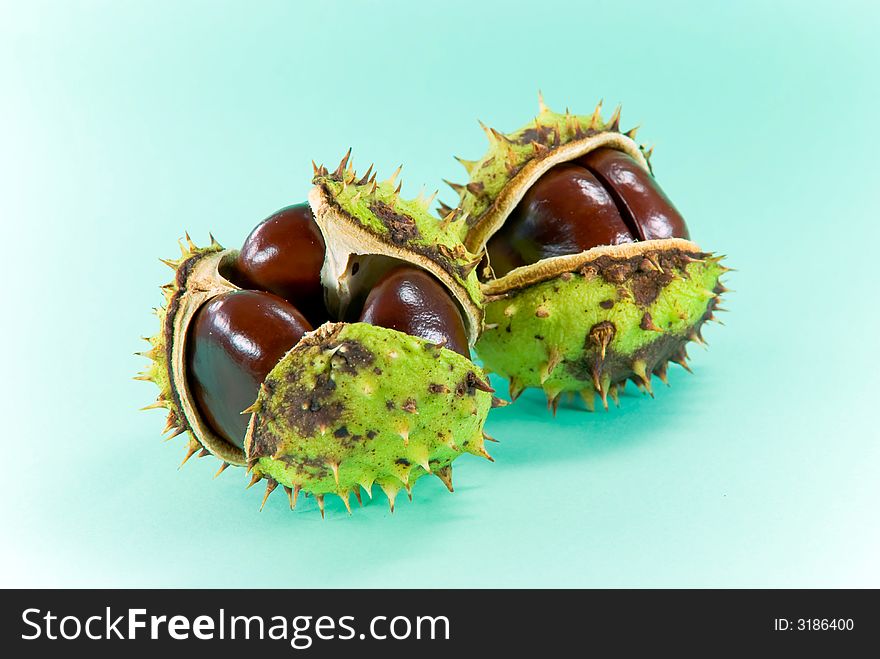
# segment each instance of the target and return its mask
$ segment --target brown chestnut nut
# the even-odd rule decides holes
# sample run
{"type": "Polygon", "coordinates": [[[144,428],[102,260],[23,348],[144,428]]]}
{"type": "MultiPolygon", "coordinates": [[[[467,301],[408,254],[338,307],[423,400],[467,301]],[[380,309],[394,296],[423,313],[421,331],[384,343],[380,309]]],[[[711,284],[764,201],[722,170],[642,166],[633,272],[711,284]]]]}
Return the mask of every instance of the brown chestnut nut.
{"type": "Polygon", "coordinates": [[[690,238],[684,219],[656,182],[652,175],[634,161],[629,155],[611,148],[600,148],[580,158],[578,162],[589,169],[603,184],[610,192],[628,223],[636,230],[638,240],[649,240],[671,238],[690,238]]]}
{"type": "Polygon", "coordinates": [[[503,276],[515,268],[555,256],[578,253],[597,246],[669,238],[689,238],[685,221],[650,174],[625,153],[609,148],[600,148],[573,162],[552,167],[528,190],[503,226],[486,244],[489,260],[496,277],[503,276]]]}
{"type": "Polygon", "coordinates": [[[234,445],[242,448],[250,415],[240,413],[253,404],[263,381],[285,353],[312,327],[302,314],[290,303],[272,294],[252,291],[232,291],[213,298],[197,311],[188,330],[186,351],[188,371],[188,383],[199,411],[214,432],[234,445]]]}
{"type": "Polygon", "coordinates": [[[536,262],[549,257],[578,253],[596,246],[633,242],[635,238],[624,221],[613,198],[595,175],[582,166],[567,163],[551,168],[530,188],[501,229],[490,240],[487,246],[490,262],[497,277],[501,276],[516,267],[536,262]]]}
{"type": "Polygon", "coordinates": [[[303,203],[281,209],[256,226],[245,241],[238,255],[231,278],[242,288],[262,290],[283,298],[292,304],[316,326],[328,319],[324,304],[324,295],[320,277],[325,251],[325,243],[308,203],[303,203]]]}
{"type": "Polygon", "coordinates": [[[386,272],[377,282],[368,295],[359,320],[374,325],[396,330],[440,344],[470,359],[467,336],[459,308],[445,288],[427,271],[408,265],[400,265],[386,272]]]}

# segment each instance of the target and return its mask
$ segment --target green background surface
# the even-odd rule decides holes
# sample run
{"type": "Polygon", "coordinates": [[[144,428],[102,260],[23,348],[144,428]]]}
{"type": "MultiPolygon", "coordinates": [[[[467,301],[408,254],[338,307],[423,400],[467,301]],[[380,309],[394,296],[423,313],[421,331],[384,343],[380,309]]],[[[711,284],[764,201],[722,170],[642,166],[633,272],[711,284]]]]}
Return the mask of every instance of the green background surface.
{"type": "Polygon", "coordinates": [[[0,4],[0,215],[5,281],[2,309],[4,453],[0,491],[0,586],[880,586],[878,513],[880,452],[876,425],[878,381],[878,156],[877,3],[736,2],[445,2],[441,3],[28,2],[0,4]],[[732,268],[725,326],[708,327],[709,352],[693,347],[694,377],[675,367],[653,401],[629,388],[619,410],[593,414],[565,407],[553,421],[538,390],[489,418],[495,465],[467,455],[456,463],[456,493],[450,496],[437,479],[424,479],[391,517],[381,493],[350,518],[335,500],[323,522],[310,499],[291,514],[281,493],[259,514],[260,491],[244,489],[244,473],[231,469],[212,482],[216,460],[193,460],[178,472],[183,441],[161,442],[162,412],[137,412],[156,394],[152,385],[130,379],[145,363],[131,354],[157,326],[151,311],[170,272],[157,258],[173,256],[185,228],[202,244],[211,230],[223,244],[237,246],[254,224],[278,207],[305,199],[313,159],[334,164],[350,145],[359,168],[374,161],[383,174],[404,162],[404,194],[464,177],[452,154],[474,159],[486,146],[476,119],[509,131],[535,116],[539,87],[551,106],[589,113],[599,97],[624,104],[623,128],[641,122],[640,140],[656,144],[654,170],[704,248],[726,253],[732,268]]]}

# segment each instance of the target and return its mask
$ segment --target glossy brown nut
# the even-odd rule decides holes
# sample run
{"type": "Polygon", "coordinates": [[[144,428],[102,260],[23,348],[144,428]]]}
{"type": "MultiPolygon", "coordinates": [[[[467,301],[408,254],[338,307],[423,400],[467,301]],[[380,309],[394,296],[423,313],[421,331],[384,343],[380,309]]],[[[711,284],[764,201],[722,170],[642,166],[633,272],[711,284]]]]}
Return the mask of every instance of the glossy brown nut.
{"type": "Polygon", "coordinates": [[[246,239],[241,249],[234,268],[233,281],[242,288],[257,289],[275,294],[291,303],[316,326],[328,319],[324,304],[324,295],[320,277],[325,251],[325,243],[308,204],[303,203],[281,209],[259,224],[246,239]]]}
{"type": "Polygon", "coordinates": [[[636,239],[626,225],[612,197],[597,178],[585,168],[575,164],[566,163],[551,168],[530,188],[501,229],[489,241],[487,246],[490,262],[496,276],[502,276],[514,268],[556,256],[578,253],[600,245],[611,245],[632,242],[636,239]]]}
{"type": "Polygon", "coordinates": [[[589,169],[604,185],[615,199],[625,219],[637,234],[638,240],[648,240],[668,238],[690,238],[684,219],[650,174],[625,153],[609,148],[600,148],[579,159],[578,162],[589,169]]]}
{"type": "Polygon", "coordinates": [[[433,276],[421,269],[407,265],[400,265],[385,273],[371,290],[366,300],[359,321],[391,329],[426,339],[434,343],[443,343],[448,348],[469,358],[468,340],[461,314],[458,307],[448,292],[433,276]]]}
{"type": "Polygon", "coordinates": [[[299,311],[286,301],[272,294],[252,291],[233,291],[215,297],[198,310],[189,328],[186,349],[189,387],[200,413],[216,434],[238,447],[242,447],[250,415],[240,413],[255,402],[261,384],[269,372],[289,349],[312,327],[299,311]]]}

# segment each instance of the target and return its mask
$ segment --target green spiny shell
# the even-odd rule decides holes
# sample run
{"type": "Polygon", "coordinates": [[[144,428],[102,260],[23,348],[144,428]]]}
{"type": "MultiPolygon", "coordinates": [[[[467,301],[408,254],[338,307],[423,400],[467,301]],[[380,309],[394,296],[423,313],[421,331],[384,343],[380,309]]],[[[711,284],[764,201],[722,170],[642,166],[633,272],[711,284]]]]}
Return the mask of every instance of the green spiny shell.
{"type": "Polygon", "coordinates": [[[211,432],[195,409],[188,393],[183,352],[184,338],[190,321],[199,307],[212,297],[236,288],[219,274],[220,263],[235,257],[235,252],[223,249],[212,237],[210,245],[201,249],[186,235],[185,243],[180,241],[181,256],[176,260],[161,260],[175,271],[171,282],[160,287],[166,302],[156,311],[160,324],[159,332],[147,339],[151,346],[149,350],[138,354],[152,360],[150,366],[136,377],[140,380],[152,381],[160,390],[156,401],[144,409],[164,408],[168,410],[167,422],[163,434],[170,433],[167,440],[186,433],[187,448],[183,463],[187,461],[198,451],[201,458],[212,453],[222,461],[221,471],[230,464],[245,465],[245,457],[242,451],[211,432]]]}
{"type": "Polygon", "coordinates": [[[561,392],[579,391],[589,409],[593,409],[594,395],[598,393],[607,409],[607,395],[616,400],[618,387],[631,377],[639,387],[651,392],[651,374],[655,374],[665,381],[666,365],[671,360],[686,366],[685,344],[692,340],[701,341],[700,326],[709,319],[723,289],[718,278],[725,269],[716,257],[701,252],[685,240],[651,241],[655,248],[649,251],[630,249],[637,244],[593,249],[589,254],[558,258],[567,260],[567,268],[551,271],[546,279],[526,283],[521,287],[505,287],[504,292],[487,294],[485,331],[476,347],[488,368],[509,379],[511,397],[515,399],[525,387],[543,387],[550,406],[555,410],[561,392]]]}
{"type": "MultiPolygon", "coordinates": [[[[607,408],[607,397],[616,398],[618,389],[630,378],[649,393],[653,373],[664,379],[669,359],[686,366],[686,342],[700,339],[701,323],[711,319],[724,287],[719,278],[727,269],[713,256],[688,240],[668,239],[594,248],[578,254],[551,258],[518,268],[495,280],[490,264],[482,271],[485,306],[485,330],[475,347],[487,369],[508,378],[513,399],[526,387],[542,387],[554,412],[562,392],[579,391],[590,410],[597,392],[607,408]]],[[[650,173],[649,150],[634,142],[635,129],[621,133],[619,107],[606,122],[601,116],[601,102],[590,116],[551,112],[539,96],[540,113],[533,121],[508,135],[484,126],[490,144],[487,153],[476,161],[459,160],[471,175],[467,184],[450,184],[460,196],[458,210],[441,206],[441,212],[460,212],[467,228],[463,241],[470,250],[482,254],[489,239],[499,229],[531,186],[554,165],[567,162],[606,146],[625,152],[650,173]]]]}
{"type": "Polygon", "coordinates": [[[323,509],[323,496],[336,493],[348,506],[349,493],[359,496],[359,487],[370,493],[374,482],[384,490],[393,509],[394,497],[401,487],[409,491],[416,480],[429,472],[438,475],[451,490],[451,462],[464,452],[486,457],[482,427],[493,401],[483,373],[467,358],[417,337],[363,323],[326,324],[306,337],[271,370],[255,403],[245,446],[254,479],[267,478],[269,492],[281,483],[292,497],[301,490],[313,494],[323,509]]]}

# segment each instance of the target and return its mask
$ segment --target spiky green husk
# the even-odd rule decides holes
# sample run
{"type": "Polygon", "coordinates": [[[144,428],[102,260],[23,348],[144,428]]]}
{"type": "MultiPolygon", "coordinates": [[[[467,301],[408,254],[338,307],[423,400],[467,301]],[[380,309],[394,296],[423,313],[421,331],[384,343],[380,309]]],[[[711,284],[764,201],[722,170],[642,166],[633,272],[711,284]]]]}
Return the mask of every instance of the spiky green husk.
{"type": "Polygon", "coordinates": [[[221,252],[223,248],[212,237],[209,245],[201,248],[195,245],[188,234],[179,243],[181,254],[178,259],[160,259],[174,271],[172,282],[159,286],[165,299],[162,306],[154,310],[159,320],[159,331],[151,337],[144,339],[151,345],[148,351],[136,353],[151,360],[150,366],[137,375],[135,379],[153,382],[160,389],[157,399],[143,409],[167,409],[166,425],[163,432],[170,439],[186,433],[187,445],[183,464],[199,451],[201,457],[209,453],[183,412],[180,398],[174,387],[171,364],[173,359],[172,347],[175,330],[175,318],[182,299],[186,294],[188,280],[196,264],[207,256],[221,252]]]}
{"type": "Polygon", "coordinates": [[[379,254],[416,264],[432,273],[445,283],[462,307],[473,341],[479,331],[482,297],[476,272],[480,257],[466,249],[460,240],[466,228],[461,214],[453,213],[443,219],[438,219],[428,211],[434,195],[407,200],[400,197],[401,184],[396,182],[399,171],[380,183],[371,168],[360,178],[351,164],[349,151],[333,173],[323,166],[315,167],[314,187],[309,199],[319,224],[327,237],[328,259],[324,267],[336,268],[326,274],[325,285],[332,290],[346,275],[347,257],[351,254],[379,254]]]}
{"type": "Polygon", "coordinates": [[[327,324],[309,334],[283,358],[269,374],[256,401],[245,447],[255,480],[268,479],[267,496],[279,483],[286,488],[293,504],[295,495],[301,491],[315,495],[323,512],[323,496],[336,493],[347,505],[350,493],[359,497],[359,487],[370,494],[374,482],[385,492],[393,509],[394,498],[401,487],[409,493],[416,480],[429,472],[438,476],[451,489],[451,462],[464,452],[489,458],[484,447],[483,425],[493,400],[484,374],[468,358],[414,336],[362,323],[348,324],[327,324]]]}
{"type": "MultiPolygon", "coordinates": [[[[486,304],[485,331],[475,347],[487,368],[509,379],[511,397],[515,399],[526,387],[543,387],[554,413],[562,392],[580,391],[588,408],[593,410],[595,394],[599,394],[606,409],[608,396],[616,400],[618,390],[629,379],[650,393],[653,373],[664,379],[668,360],[685,365],[687,341],[701,341],[700,326],[712,317],[719,293],[725,290],[718,278],[727,269],[688,240],[667,239],[595,248],[581,254],[552,258],[519,268],[496,280],[490,266],[481,273],[486,304]]],[[[598,148],[611,147],[627,154],[650,173],[650,150],[634,142],[636,129],[621,133],[619,106],[607,121],[601,117],[601,101],[590,116],[552,112],[539,96],[539,116],[509,135],[483,125],[490,142],[488,152],[476,162],[459,159],[471,176],[467,184],[449,184],[459,193],[461,210],[468,214],[465,246],[474,251],[484,250],[487,241],[504,223],[529,188],[552,166],[576,159],[598,148]]]]}
{"type": "MultiPolygon", "coordinates": [[[[610,146],[628,153],[640,164],[647,168],[650,151],[634,142],[636,128],[624,133],[619,131],[620,111],[619,106],[606,122],[601,115],[601,101],[591,115],[574,115],[567,111],[563,114],[551,111],[539,96],[539,114],[535,119],[509,135],[480,123],[489,140],[489,148],[482,158],[472,161],[456,158],[469,173],[469,181],[464,184],[446,182],[459,194],[459,209],[465,218],[467,233],[463,239],[469,250],[480,251],[488,238],[501,226],[506,217],[531,184],[548,169],[559,162],[572,159],[601,146],[610,146]]],[[[449,212],[451,208],[441,205],[441,212],[449,212]]]]}
{"type": "Polygon", "coordinates": [[[652,373],[665,380],[667,362],[671,360],[686,366],[685,344],[690,341],[701,341],[700,326],[713,317],[712,313],[724,288],[719,278],[727,268],[719,264],[720,257],[661,244],[639,255],[612,257],[615,248],[597,248],[595,257],[564,257],[574,266],[538,282],[488,297],[486,307],[486,330],[475,347],[487,368],[509,379],[511,397],[515,399],[525,387],[542,387],[554,412],[562,392],[579,391],[589,409],[593,409],[594,394],[598,394],[607,409],[608,395],[616,400],[618,388],[629,379],[650,393],[652,373]]]}

